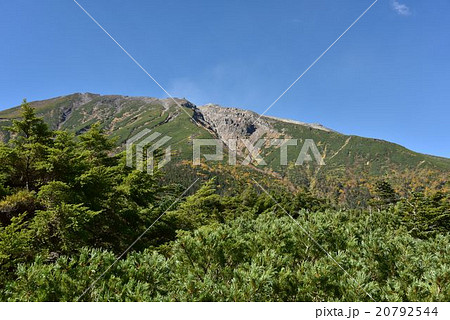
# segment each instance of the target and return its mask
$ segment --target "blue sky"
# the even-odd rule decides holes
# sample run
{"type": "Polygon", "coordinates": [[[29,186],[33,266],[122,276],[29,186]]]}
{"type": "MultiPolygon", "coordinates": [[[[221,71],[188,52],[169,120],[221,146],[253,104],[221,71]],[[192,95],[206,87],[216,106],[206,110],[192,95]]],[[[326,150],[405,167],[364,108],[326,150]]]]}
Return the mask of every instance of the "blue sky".
{"type": "MultiPolygon", "coordinates": [[[[262,1],[238,0],[215,1],[201,0],[154,0],[150,1],[100,0],[78,0],[172,95],[186,98],[199,105],[210,102],[262,112],[374,1],[370,0],[266,0],[262,1]]],[[[418,152],[450,157],[450,18],[450,0],[381,0],[269,111],[268,115],[320,123],[343,133],[383,139],[398,143],[418,152]]],[[[166,97],[164,92],[154,83],[70,0],[16,0],[0,2],[0,109],[18,105],[24,97],[31,101],[78,92],[166,97]]]]}

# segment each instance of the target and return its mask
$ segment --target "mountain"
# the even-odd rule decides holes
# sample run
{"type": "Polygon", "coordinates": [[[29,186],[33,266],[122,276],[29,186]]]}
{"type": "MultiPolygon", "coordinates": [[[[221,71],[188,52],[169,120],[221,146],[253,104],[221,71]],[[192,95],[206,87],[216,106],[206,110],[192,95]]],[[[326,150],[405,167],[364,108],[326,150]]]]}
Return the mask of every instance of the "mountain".
{"type": "MultiPolygon", "coordinates": [[[[447,188],[450,169],[450,159],[417,153],[396,144],[381,140],[342,134],[320,125],[259,115],[251,111],[234,108],[226,108],[211,104],[197,107],[186,99],[164,99],[83,93],[74,94],[30,103],[52,129],[71,131],[79,135],[98,121],[104,130],[117,140],[117,151],[123,150],[126,141],[145,128],[171,137],[172,160],[165,168],[167,179],[180,182],[187,181],[195,176],[209,177],[217,176],[223,186],[232,185],[243,178],[257,177],[266,184],[283,186],[292,189],[305,189],[338,202],[355,206],[363,204],[368,200],[373,182],[380,179],[385,179],[392,183],[399,192],[407,192],[423,186],[433,189],[447,188]],[[223,161],[202,161],[201,166],[194,166],[192,159],[193,139],[219,138],[225,145],[223,161]],[[322,157],[325,165],[320,165],[313,159],[300,165],[294,165],[306,140],[311,139],[322,157]],[[266,165],[253,162],[245,166],[245,159],[249,153],[248,143],[255,145],[261,138],[268,139],[262,145],[260,155],[266,165]],[[281,147],[269,143],[274,139],[297,139],[297,146],[288,146],[287,151],[287,165],[281,163],[281,147]],[[229,165],[230,156],[236,148],[237,166],[229,165]]],[[[0,112],[0,139],[6,141],[10,138],[3,128],[20,115],[20,107],[15,107],[0,112]]],[[[214,146],[201,148],[202,153],[211,153],[214,146]]]]}

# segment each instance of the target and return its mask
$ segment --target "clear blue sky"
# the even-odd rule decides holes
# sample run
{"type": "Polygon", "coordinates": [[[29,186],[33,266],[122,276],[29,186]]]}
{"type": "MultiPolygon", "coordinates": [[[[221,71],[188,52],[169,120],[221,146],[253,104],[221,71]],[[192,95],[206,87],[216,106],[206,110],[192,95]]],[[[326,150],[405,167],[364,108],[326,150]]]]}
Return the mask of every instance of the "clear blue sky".
{"type": "MultiPolygon", "coordinates": [[[[225,0],[154,0],[150,1],[98,0],[78,0],[173,96],[184,97],[199,105],[210,102],[249,109],[259,112],[264,110],[371,4],[372,0],[225,0]]],[[[395,142],[419,152],[450,157],[450,0],[380,0],[357,25],[334,46],[328,54],[269,111],[268,115],[319,123],[344,133],[379,138],[395,142]]],[[[15,0],[0,2],[0,110],[17,105],[26,97],[30,101],[78,92],[166,97],[164,93],[70,0],[15,0]]]]}

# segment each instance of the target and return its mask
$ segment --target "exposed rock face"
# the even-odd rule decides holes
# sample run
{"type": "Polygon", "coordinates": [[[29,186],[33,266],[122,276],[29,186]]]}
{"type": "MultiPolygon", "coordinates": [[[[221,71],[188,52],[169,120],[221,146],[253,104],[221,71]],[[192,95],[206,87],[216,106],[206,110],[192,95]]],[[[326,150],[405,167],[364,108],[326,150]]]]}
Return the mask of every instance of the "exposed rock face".
{"type": "Polygon", "coordinates": [[[212,132],[227,145],[232,149],[235,148],[229,143],[231,139],[237,139],[237,144],[236,148],[238,152],[242,154],[246,147],[242,140],[245,139],[250,141],[251,145],[255,145],[259,139],[264,138],[268,139],[265,144],[267,147],[270,143],[269,139],[276,139],[281,137],[286,138],[291,138],[290,136],[275,129],[274,123],[284,122],[291,123],[329,132],[333,131],[319,124],[312,124],[290,120],[266,116],[261,116],[254,112],[240,109],[223,107],[213,104],[208,104],[194,109],[194,119],[200,124],[212,132]]]}
{"type": "Polygon", "coordinates": [[[313,123],[309,123],[267,116],[261,116],[255,112],[234,108],[228,108],[213,104],[208,104],[197,108],[195,117],[198,122],[206,126],[217,134],[220,138],[224,140],[240,138],[247,138],[251,140],[258,139],[267,134],[271,135],[273,134],[280,135],[279,131],[275,130],[272,124],[275,122],[283,122],[295,124],[329,132],[334,132],[334,131],[319,124],[313,123]]]}
{"type": "Polygon", "coordinates": [[[274,129],[266,119],[260,118],[258,114],[247,110],[243,110],[235,108],[227,108],[216,105],[210,104],[197,108],[196,113],[196,117],[197,121],[211,131],[213,131],[226,145],[232,139],[238,139],[237,144],[237,150],[240,151],[244,146],[241,140],[243,139],[247,139],[253,144],[262,137],[267,138],[277,138],[282,134],[274,129]]]}

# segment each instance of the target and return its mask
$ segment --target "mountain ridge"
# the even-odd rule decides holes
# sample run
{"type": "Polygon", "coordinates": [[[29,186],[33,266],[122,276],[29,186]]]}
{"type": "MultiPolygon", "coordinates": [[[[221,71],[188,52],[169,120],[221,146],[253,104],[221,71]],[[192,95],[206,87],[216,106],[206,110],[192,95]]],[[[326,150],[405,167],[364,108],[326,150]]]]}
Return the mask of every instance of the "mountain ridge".
{"type": "MultiPolygon", "coordinates": [[[[343,134],[316,124],[308,124],[291,120],[262,116],[250,110],[223,107],[212,104],[197,106],[185,99],[175,98],[176,103],[170,98],[162,99],[147,97],[133,97],[117,95],[103,95],[88,93],[77,93],[69,95],[29,103],[35,108],[37,115],[41,117],[55,130],[66,130],[79,134],[83,133],[95,123],[99,123],[106,133],[117,139],[117,152],[123,151],[126,141],[144,129],[149,129],[171,137],[172,160],[166,169],[168,179],[176,181],[201,174],[205,177],[222,176],[222,185],[231,185],[240,177],[257,175],[268,183],[281,184],[294,188],[303,188],[313,190],[321,196],[347,199],[354,194],[369,194],[370,186],[378,179],[388,179],[399,190],[409,191],[414,186],[427,186],[433,189],[441,189],[448,185],[450,169],[450,159],[442,157],[417,153],[397,144],[383,140],[343,134]],[[193,164],[193,139],[218,139],[224,143],[224,157],[221,161],[203,162],[200,167],[193,164]],[[300,150],[307,139],[313,140],[325,163],[324,167],[312,161],[299,166],[294,163],[299,156],[300,150]],[[265,161],[265,166],[251,161],[250,166],[241,164],[250,154],[248,143],[254,145],[261,139],[267,139],[261,147],[260,155],[265,161]],[[281,148],[270,143],[273,139],[294,139],[298,145],[287,148],[288,165],[281,165],[281,148]],[[234,147],[239,158],[236,166],[232,167],[228,163],[230,152],[234,147]],[[231,138],[237,140],[236,147],[228,145],[231,138]],[[180,111],[179,105],[186,109],[180,111]]],[[[11,125],[12,120],[20,116],[20,107],[0,111],[0,140],[6,142],[10,138],[8,131],[1,129],[11,125]]],[[[214,152],[210,149],[202,147],[202,154],[214,152]]]]}
{"type": "MultiPolygon", "coordinates": [[[[36,100],[29,103],[36,109],[38,114],[42,114],[41,108],[54,102],[65,99],[69,97],[74,97],[78,96],[83,104],[91,102],[95,98],[115,99],[114,98],[129,100],[136,100],[148,103],[161,103],[167,110],[170,105],[172,105],[174,100],[180,105],[189,109],[203,110],[209,107],[216,107],[225,110],[236,110],[242,112],[254,114],[259,116],[258,113],[247,109],[225,106],[213,103],[209,103],[197,106],[185,98],[159,98],[143,96],[113,95],[105,95],[88,92],[82,93],[78,92],[73,94],[64,95],[42,100],[36,100]]],[[[386,142],[406,148],[400,144],[383,139],[361,136],[354,134],[344,134],[318,123],[311,123],[303,122],[298,120],[265,115],[264,115],[260,117],[287,123],[299,125],[306,127],[310,127],[314,129],[337,133],[346,136],[350,136],[359,137],[365,139],[371,139],[378,141],[386,142]]],[[[0,110],[0,121],[10,120],[17,117],[20,109],[20,105],[0,110]]],[[[424,153],[408,149],[413,152],[424,155],[442,159],[450,159],[446,157],[442,156],[424,153]]],[[[72,107],[68,109],[71,111],[72,107]]],[[[57,124],[62,124],[63,122],[57,124]]]]}

